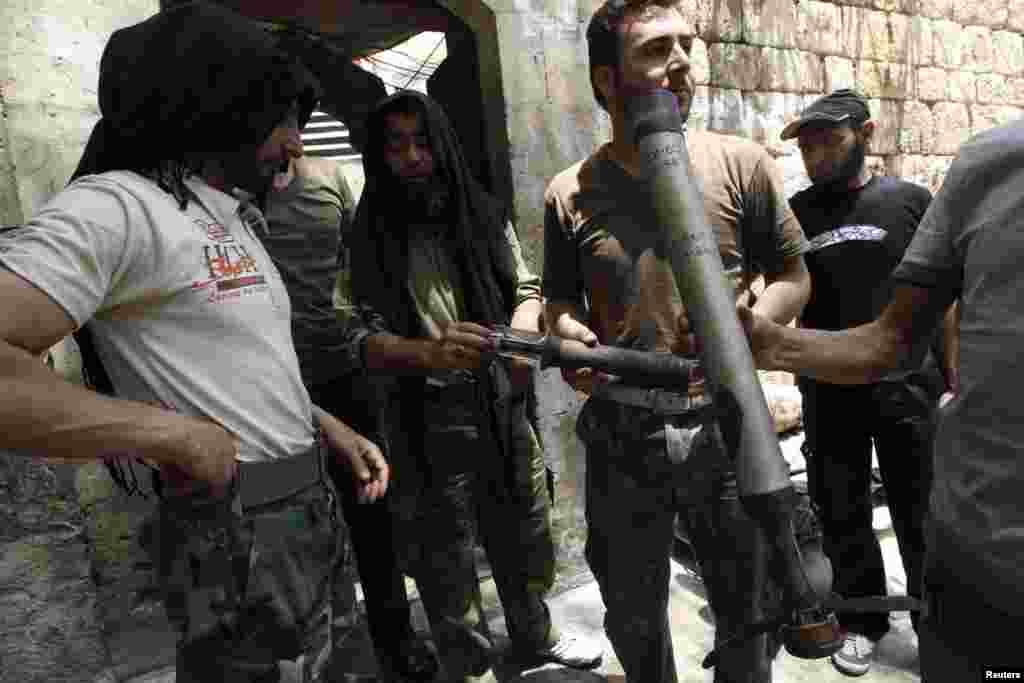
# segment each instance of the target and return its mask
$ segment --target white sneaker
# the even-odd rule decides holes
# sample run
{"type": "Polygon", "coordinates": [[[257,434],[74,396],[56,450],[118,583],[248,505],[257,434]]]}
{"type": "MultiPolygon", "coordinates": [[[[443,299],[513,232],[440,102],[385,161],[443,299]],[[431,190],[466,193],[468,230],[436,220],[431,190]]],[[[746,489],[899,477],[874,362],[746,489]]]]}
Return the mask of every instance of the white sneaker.
{"type": "Polygon", "coordinates": [[[863,635],[847,632],[843,646],[839,651],[831,655],[831,660],[835,668],[842,673],[851,676],[859,676],[868,672],[871,666],[876,645],[874,641],[863,635]]]}
{"type": "Polygon", "coordinates": [[[581,635],[563,632],[555,643],[546,648],[537,650],[536,655],[545,661],[552,662],[576,669],[582,669],[586,670],[595,668],[601,664],[603,657],[603,650],[597,642],[581,635]]]}

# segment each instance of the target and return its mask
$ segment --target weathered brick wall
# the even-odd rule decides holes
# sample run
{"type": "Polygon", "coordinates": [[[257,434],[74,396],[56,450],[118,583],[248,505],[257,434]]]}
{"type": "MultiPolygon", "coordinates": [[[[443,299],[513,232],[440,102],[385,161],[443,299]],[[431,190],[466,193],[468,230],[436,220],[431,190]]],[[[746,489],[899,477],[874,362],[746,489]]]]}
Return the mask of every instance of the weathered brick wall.
{"type": "MultiPolygon", "coordinates": [[[[778,135],[786,122],[817,96],[840,87],[856,87],[870,99],[872,112],[880,127],[872,152],[874,165],[936,190],[958,146],[974,133],[1019,116],[1024,103],[1024,0],[681,0],[699,35],[691,57],[699,86],[690,120],[692,126],[748,137],[766,145],[780,159],[791,192],[807,182],[794,144],[779,142],[778,135]]],[[[530,254],[539,261],[542,194],[545,183],[553,174],[594,150],[609,134],[607,118],[593,101],[588,76],[584,32],[598,0],[492,0],[489,4],[497,14],[508,112],[517,210],[522,228],[531,234],[530,254]]]]}
{"type": "Polygon", "coordinates": [[[1022,71],[1024,64],[1024,18],[1014,15],[1013,4],[1002,0],[975,2],[944,0],[868,0],[845,3],[780,0],[742,0],[739,22],[728,21],[698,0],[698,23],[704,45],[698,46],[695,62],[700,65],[708,127],[757,139],[781,157],[781,162],[794,184],[802,171],[794,146],[778,141],[780,128],[814,97],[840,87],[855,87],[869,97],[872,111],[880,127],[872,151],[886,170],[936,190],[958,146],[974,133],[1018,117],[1024,102],[1022,71]]]}

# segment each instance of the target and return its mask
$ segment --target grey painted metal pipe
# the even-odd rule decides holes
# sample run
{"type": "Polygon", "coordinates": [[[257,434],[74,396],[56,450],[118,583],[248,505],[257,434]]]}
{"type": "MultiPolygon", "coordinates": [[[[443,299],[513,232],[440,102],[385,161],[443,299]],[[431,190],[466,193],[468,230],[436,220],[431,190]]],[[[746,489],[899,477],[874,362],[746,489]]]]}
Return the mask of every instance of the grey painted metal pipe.
{"type": "Polygon", "coordinates": [[[640,153],[642,172],[650,191],[655,218],[664,231],[656,256],[669,261],[689,317],[702,346],[701,361],[714,398],[721,405],[724,420],[733,419],[734,424],[721,424],[727,440],[738,439],[738,443],[729,444],[735,450],[738,484],[742,495],[749,496],[774,492],[792,487],[788,465],[782,455],[771,416],[752,358],[748,343],[735,311],[734,293],[726,278],[716,237],[707,220],[703,202],[694,184],[676,98],[672,93],[663,90],[632,97],[627,113],[640,153]]]}
{"type": "Polygon", "coordinates": [[[796,656],[812,658],[826,656],[839,649],[842,641],[834,614],[822,607],[823,592],[831,582],[831,576],[811,579],[795,539],[792,522],[796,496],[746,338],[736,313],[733,289],[726,279],[717,239],[708,222],[703,203],[694,183],[676,96],[665,90],[637,93],[628,100],[626,116],[640,154],[641,165],[655,219],[662,229],[655,256],[668,260],[696,335],[701,342],[701,360],[725,443],[736,468],[740,498],[749,515],[761,526],[774,549],[773,574],[784,590],[789,618],[784,640],[787,650],[796,656]]]}

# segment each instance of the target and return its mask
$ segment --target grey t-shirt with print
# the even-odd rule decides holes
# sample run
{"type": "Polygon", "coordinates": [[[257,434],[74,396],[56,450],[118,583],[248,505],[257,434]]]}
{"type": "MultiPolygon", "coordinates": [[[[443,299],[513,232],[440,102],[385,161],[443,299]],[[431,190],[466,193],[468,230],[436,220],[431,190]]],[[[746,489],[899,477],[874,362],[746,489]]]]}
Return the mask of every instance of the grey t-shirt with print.
{"type": "Polygon", "coordinates": [[[194,177],[187,180],[193,199],[183,212],[174,198],[145,177],[125,170],[81,177],[47,203],[27,224],[0,239],[0,264],[32,283],[60,305],[77,325],[90,324],[97,352],[118,396],[156,404],[184,414],[214,418],[239,437],[241,460],[263,460],[297,455],[308,450],[315,441],[310,400],[303,384],[291,337],[289,297],[277,271],[249,224],[263,219],[255,207],[243,208],[237,200],[194,177]]]}
{"type": "Polygon", "coordinates": [[[960,393],[942,412],[937,431],[929,545],[932,566],[954,576],[966,586],[974,586],[978,598],[1003,611],[1024,617],[1024,412],[1018,394],[1024,384],[1024,119],[972,137],[961,149],[893,277],[907,284],[929,288],[945,305],[960,295],[960,393]]]}

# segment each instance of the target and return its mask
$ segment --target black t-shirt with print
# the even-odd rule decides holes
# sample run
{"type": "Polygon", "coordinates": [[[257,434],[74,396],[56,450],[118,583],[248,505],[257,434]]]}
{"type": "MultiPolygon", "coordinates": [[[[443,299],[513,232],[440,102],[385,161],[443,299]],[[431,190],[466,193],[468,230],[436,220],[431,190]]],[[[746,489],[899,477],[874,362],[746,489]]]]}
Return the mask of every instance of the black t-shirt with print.
{"type": "Polygon", "coordinates": [[[794,195],[790,200],[790,205],[812,246],[804,255],[812,282],[812,293],[801,317],[803,326],[816,329],[841,330],[876,320],[890,298],[893,286],[891,273],[901,260],[931,200],[931,193],[924,187],[890,176],[876,176],[858,190],[833,192],[813,186],[794,195]]]}

